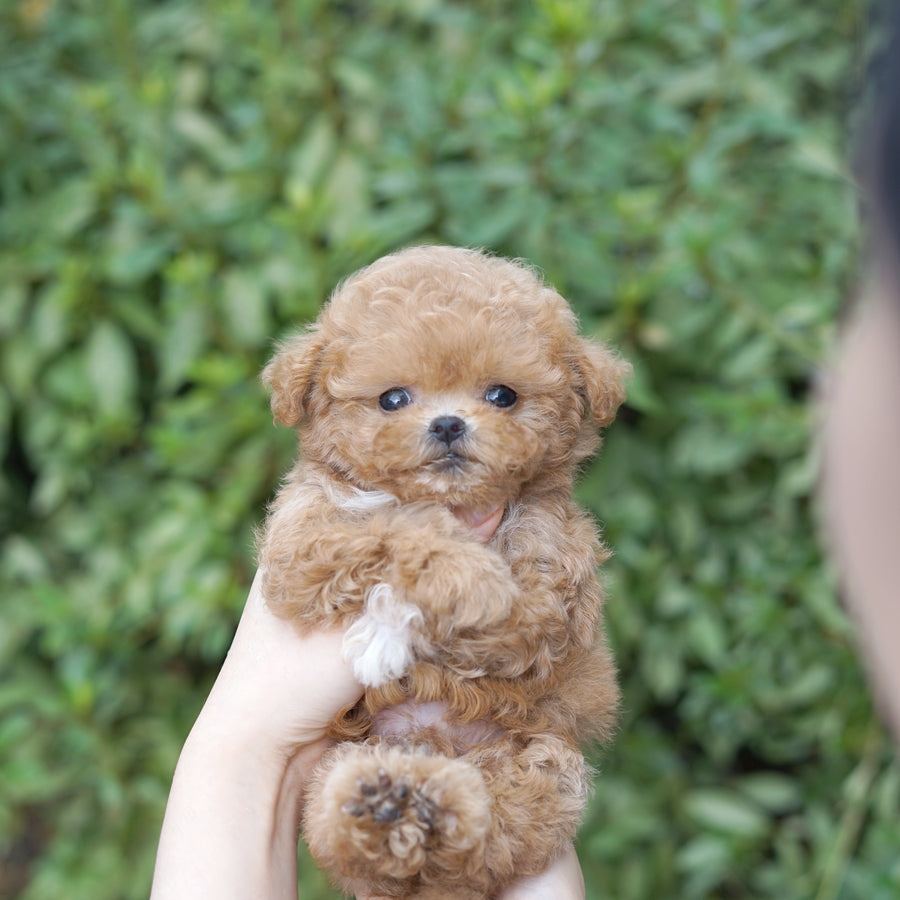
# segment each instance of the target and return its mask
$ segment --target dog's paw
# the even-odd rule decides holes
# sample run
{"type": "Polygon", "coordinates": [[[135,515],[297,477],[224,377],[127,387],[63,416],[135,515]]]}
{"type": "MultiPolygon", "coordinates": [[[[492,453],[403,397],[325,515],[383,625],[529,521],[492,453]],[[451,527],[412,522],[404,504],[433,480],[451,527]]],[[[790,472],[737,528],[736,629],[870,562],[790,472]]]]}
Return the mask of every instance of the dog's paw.
{"type": "Polygon", "coordinates": [[[352,665],[356,678],[366,687],[379,687],[404,675],[413,662],[412,631],[421,626],[423,618],[419,609],[396,598],[393,589],[385,583],[379,583],[370,589],[366,597],[363,615],[350,626],[344,636],[342,652],[344,660],[352,665]]]}
{"type": "Polygon", "coordinates": [[[334,859],[345,876],[370,878],[374,873],[398,879],[421,877],[426,883],[447,878],[448,873],[463,874],[470,865],[473,871],[481,869],[480,858],[490,824],[492,806],[481,771],[469,762],[400,747],[353,745],[337,749],[338,761],[310,797],[305,814],[307,835],[315,856],[334,859]]]}

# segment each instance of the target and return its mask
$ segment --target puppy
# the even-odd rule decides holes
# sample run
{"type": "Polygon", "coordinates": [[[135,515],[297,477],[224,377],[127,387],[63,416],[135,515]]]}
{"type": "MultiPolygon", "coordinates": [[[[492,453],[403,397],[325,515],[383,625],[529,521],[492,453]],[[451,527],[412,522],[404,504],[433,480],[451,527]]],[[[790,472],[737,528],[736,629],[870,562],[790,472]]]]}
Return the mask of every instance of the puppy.
{"type": "Polygon", "coordinates": [[[573,838],[589,792],[589,773],[579,746],[611,737],[619,694],[601,623],[602,592],[594,568],[608,556],[590,520],[571,500],[574,475],[621,404],[628,366],[607,348],[580,337],[569,305],[527,266],[466,249],[420,246],[383,258],[341,284],[312,328],[282,345],[264,371],[277,423],[298,427],[302,454],[272,506],[259,544],[264,594],[272,610],[304,629],[345,625],[344,653],[366,690],[364,698],[334,721],[331,735],[339,741],[319,766],[305,801],[304,835],[315,858],[347,892],[402,898],[487,898],[518,877],[541,872],[573,838]],[[472,526],[487,530],[500,523],[488,541],[479,540],[472,526]]]}

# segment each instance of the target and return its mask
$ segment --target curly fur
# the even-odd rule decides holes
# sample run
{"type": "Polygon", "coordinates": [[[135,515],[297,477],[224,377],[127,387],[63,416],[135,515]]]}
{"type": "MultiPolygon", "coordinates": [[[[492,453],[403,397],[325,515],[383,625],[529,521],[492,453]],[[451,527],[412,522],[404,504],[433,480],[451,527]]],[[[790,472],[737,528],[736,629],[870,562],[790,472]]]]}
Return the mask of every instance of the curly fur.
{"type": "Polygon", "coordinates": [[[628,366],[609,349],[579,336],[574,315],[564,300],[527,266],[471,250],[423,246],[383,258],[341,284],[312,328],[281,345],[262,375],[271,388],[275,420],[298,428],[302,455],[273,503],[259,546],[265,596],[272,609],[304,630],[337,623],[349,627],[345,653],[368,688],[362,701],[332,723],[339,745],[327,754],[308,793],[303,831],[314,856],[346,890],[396,897],[489,897],[515,877],[541,871],[574,835],[590,784],[580,745],[611,737],[619,694],[601,623],[602,594],[594,569],[608,556],[591,521],[570,499],[577,466],[598,447],[598,427],[608,425],[621,402],[628,366]],[[452,510],[486,510],[503,507],[503,519],[487,545],[479,542],[452,510]],[[430,432],[431,422],[452,415],[465,424],[452,452],[430,432]],[[411,403],[389,413],[379,407],[379,396],[397,386],[407,390],[411,403]],[[519,399],[506,409],[485,401],[488,387],[512,387],[519,399]]]}

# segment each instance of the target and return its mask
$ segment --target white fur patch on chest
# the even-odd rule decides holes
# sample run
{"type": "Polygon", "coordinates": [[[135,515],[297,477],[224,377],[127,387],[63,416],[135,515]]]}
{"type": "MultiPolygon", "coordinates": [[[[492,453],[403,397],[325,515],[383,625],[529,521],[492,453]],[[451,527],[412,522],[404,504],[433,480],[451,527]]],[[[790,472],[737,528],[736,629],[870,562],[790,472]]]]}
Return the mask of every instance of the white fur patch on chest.
{"type": "Polygon", "coordinates": [[[351,512],[366,513],[390,505],[398,504],[397,498],[388,492],[377,490],[364,490],[351,485],[338,486],[327,481],[325,485],[329,499],[337,508],[351,512]]]}
{"type": "Polygon", "coordinates": [[[350,626],[344,636],[342,651],[344,660],[352,665],[356,678],[365,686],[378,687],[401,677],[409,668],[413,661],[410,636],[412,629],[422,624],[423,616],[419,609],[396,598],[393,589],[385,583],[379,583],[370,589],[366,597],[363,615],[350,626]]]}

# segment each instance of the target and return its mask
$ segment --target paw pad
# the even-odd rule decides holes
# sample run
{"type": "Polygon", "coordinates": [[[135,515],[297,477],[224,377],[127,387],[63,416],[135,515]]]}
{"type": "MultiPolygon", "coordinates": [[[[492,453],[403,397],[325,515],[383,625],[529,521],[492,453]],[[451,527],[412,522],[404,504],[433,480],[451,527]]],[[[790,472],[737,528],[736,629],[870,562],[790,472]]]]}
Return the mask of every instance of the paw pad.
{"type": "Polygon", "coordinates": [[[392,779],[384,769],[379,769],[375,780],[356,779],[357,796],[342,805],[341,811],[356,818],[368,817],[377,824],[390,825],[404,819],[408,822],[417,824],[421,829],[430,832],[436,828],[438,808],[436,804],[423,791],[421,785],[414,785],[406,778],[392,779]]]}

